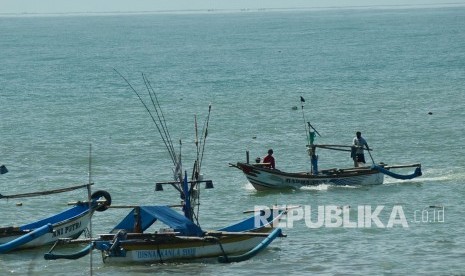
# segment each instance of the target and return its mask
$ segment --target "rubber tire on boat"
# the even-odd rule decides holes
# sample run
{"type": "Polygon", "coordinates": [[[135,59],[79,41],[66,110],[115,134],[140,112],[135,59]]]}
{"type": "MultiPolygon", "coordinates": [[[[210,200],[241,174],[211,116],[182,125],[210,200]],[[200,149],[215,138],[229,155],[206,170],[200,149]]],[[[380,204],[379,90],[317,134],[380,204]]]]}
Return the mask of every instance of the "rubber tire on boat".
{"type": "Polygon", "coordinates": [[[108,209],[111,204],[111,198],[110,194],[106,191],[102,190],[99,190],[91,194],[91,199],[96,200],[101,199],[99,198],[104,197],[106,201],[106,203],[102,204],[98,207],[97,206],[96,211],[102,212],[108,209]]]}

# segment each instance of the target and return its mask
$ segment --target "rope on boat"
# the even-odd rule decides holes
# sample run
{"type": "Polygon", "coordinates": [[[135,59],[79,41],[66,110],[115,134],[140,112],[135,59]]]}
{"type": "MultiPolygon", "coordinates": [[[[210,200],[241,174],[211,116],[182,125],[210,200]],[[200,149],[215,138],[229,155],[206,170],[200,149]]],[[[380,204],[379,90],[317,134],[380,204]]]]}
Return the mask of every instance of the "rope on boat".
{"type": "Polygon", "coordinates": [[[75,186],[64,188],[52,190],[35,192],[19,194],[11,195],[4,195],[0,194],[0,199],[4,198],[9,199],[17,198],[32,197],[46,195],[60,193],[67,192],[87,187],[94,184],[95,183],[90,183],[88,184],[87,184],[75,186]]]}
{"type": "Polygon", "coordinates": [[[221,259],[225,261],[223,262],[229,263],[229,259],[228,256],[225,251],[221,242],[219,238],[215,237],[208,237],[208,240],[211,240],[218,244],[223,254],[223,256],[221,256],[221,259]]]}
{"type": "Polygon", "coordinates": [[[162,262],[163,264],[163,261],[160,250],[159,244],[157,244],[157,254],[159,258],[161,264],[162,262]]]}

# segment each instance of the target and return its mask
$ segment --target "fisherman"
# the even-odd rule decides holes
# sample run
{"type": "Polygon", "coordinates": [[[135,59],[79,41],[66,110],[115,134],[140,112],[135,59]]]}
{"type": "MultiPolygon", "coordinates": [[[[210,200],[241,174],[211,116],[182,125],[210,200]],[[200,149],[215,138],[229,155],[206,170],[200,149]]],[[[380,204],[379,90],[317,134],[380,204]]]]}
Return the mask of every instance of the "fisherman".
{"type": "Polygon", "coordinates": [[[275,169],[275,158],[271,155],[273,155],[273,150],[271,149],[268,150],[268,155],[263,159],[263,163],[269,163],[270,165],[269,164],[268,168],[275,169]]]}
{"type": "Polygon", "coordinates": [[[354,162],[354,167],[359,167],[359,163],[363,163],[364,164],[366,163],[364,155],[364,145],[368,151],[369,149],[368,145],[365,139],[361,136],[361,132],[357,130],[356,135],[357,136],[353,139],[353,143],[352,147],[351,156],[353,158],[354,162]]]}

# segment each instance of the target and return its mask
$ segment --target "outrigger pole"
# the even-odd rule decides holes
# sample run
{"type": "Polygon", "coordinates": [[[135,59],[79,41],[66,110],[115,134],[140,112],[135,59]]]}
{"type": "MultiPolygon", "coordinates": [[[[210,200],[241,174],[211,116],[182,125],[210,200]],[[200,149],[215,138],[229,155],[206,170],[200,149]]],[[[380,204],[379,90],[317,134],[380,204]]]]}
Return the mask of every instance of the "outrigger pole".
{"type": "Polygon", "coordinates": [[[70,187],[57,189],[44,191],[33,192],[20,194],[8,195],[4,195],[0,194],[0,199],[4,199],[3,198],[7,199],[18,198],[31,197],[47,195],[51,194],[60,193],[66,192],[82,188],[86,188],[95,183],[89,183],[87,184],[79,185],[70,187]]]}

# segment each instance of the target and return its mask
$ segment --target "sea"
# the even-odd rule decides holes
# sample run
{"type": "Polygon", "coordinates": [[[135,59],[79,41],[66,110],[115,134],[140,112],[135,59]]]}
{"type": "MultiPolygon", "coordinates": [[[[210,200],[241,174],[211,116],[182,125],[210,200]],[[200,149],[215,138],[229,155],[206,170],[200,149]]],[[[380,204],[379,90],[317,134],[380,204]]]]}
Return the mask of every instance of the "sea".
{"type": "MultiPolygon", "coordinates": [[[[87,189],[34,197],[10,198],[4,196],[45,191],[92,183],[92,191],[103,190],[110,192],[113,206],[179,204],[181,199],[175,190],[155,191],[155,182],[173,181],[173,164],[152,118],[134,90],[150,109],[152,105],[144,80],[144,76],[155,92],[176,152],[182,152],[183,169],[190,175],[196,155],[196,124],[199,136],[205,128],[208,135],[201,149],[203,178],[213,181],[214,189],[200,189],[200,225],[206,229],[217,229],[248,217],[247,211],[276,205],[295,207],[281,226],[287,237],[277,239],[265,250],[250,260],[222,265],[214,260],[157,264],[113,265],[103,263],[99,251],[78,260],[47,261],[42,257],[51,247],[18,251],[0,255],[0,275],[143,275],[147,274],[258,275],[465,275],[464,195],[465,191],[465,6],[450,4],[439,6],[399,6],[316,9],[158,12],[90,14],[1,14],[0,19],[0,161],[9,171],[0,176],[0,226],[18,226],[64,210],[72,203],[87,198],[87,189]],[[264,157],[270,148],[274,150],[277,169],[292,172],[311,170],[307,150],[307,121],[318,131],[317,144],[351,145],[356,131],[360,131],[373,151],[366,155],[367,165],[382,162],[393,165],[421,163],[423,176],[409,180],[398,180],[386,176],[384,184],[373,186],[337,186],[325,184],[294,190],[257,192],[240,171],[229,165],[245,159],[248,151],[251,160],[264,157]]],[[[88,235],[107,233],[126,213],[128,209],[111,208],[94,214],[88,235]]],[[[353,163],[348,152],[318,149],[319,168],[348,168],[353,163]]]]}

